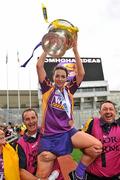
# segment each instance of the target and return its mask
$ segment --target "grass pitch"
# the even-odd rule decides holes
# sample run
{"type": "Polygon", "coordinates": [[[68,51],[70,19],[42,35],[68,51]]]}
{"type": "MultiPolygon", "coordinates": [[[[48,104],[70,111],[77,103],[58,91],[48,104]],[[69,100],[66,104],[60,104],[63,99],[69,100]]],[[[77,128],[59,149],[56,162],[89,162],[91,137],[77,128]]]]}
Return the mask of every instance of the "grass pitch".
{"type": "Polygon", "coordinates": [[[81,157],[82,153],[79,149],[74,149],[72,153],[72,156],[75,161],[79,162],[81,157]]]}

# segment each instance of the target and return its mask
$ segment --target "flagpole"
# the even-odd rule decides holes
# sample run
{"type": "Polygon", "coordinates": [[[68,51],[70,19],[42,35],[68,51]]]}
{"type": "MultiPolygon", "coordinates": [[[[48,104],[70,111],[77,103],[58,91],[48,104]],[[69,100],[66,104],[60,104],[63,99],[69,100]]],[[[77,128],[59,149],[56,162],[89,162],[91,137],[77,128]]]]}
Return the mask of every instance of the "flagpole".
{"type": "Polygon", "coordinates": [[[30,67],[29,70],[29,105],[30,109],[32,106],[31,93],[31,76],[30,67]]]}
{"type": "Polygon", "coordinates": [[[20,103],[20,93],[19,80],[19,73],[20,65],[19,56],[19,52],[17,50],[17,57],[18,67],[17,74],[18,88],[18,121],[19,119],[19,115],[21,106],[20,103]]]}
{"type": "MultiPolygon", "coordinates": [[[[41,121],[41,96],[40,89],[40,85],[38,81],[38,97],[39,109],[39,114],[40,118],[39,118],[41,121]]],[[[41,124],[41,122],[40,120],[39,124],[41,124]]]]}
{"type": "Polygon", "coordinates": [[[6,55],[6,74],[7,88],[7,122],[8,124],[9,114],[9,96],[8,83],[8,52],[6,55]]]}

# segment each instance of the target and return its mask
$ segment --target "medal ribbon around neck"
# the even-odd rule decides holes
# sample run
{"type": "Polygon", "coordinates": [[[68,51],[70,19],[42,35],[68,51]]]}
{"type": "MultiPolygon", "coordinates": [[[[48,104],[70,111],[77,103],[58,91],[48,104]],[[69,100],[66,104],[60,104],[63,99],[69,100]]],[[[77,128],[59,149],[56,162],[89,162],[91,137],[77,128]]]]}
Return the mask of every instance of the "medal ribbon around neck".
{"type": "Polygon", "coordinates": [[[63,91],[64,95],[63,97],[63,95],[59,89],[56,90],[56,93],[59,94],[61,99],[63,103],[62,105],[63,105],[65,111],[69,118],[70,118],[71,107],[70,102],[69,100],[67,90],[66,92],[65,87],[63,91]],[[64,98],[64,96],[65,96],[65,97],[64,98]]]}

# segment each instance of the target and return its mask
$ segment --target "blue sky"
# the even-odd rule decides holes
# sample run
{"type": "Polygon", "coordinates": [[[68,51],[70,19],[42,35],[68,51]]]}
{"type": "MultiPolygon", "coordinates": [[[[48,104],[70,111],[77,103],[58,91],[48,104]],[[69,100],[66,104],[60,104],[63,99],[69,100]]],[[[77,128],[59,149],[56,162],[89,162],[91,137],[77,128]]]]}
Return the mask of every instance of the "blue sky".
{"type": "MultiPolygon", "coordinates": [[[[33,49],[37,43],[41,41],[42,37],[48,32],[48,24],[54,20],[59,18],[68,20],[73,24],[79,28],[78,39],[79,50],[81,57],[101,57],[105,79],[108,81],[110,90],[120,90],[119,72],[120,66],[120,0],[76,0],[72,1],[64,0],[24,0],[0,0],[0,20],[1,24],[0,33],[0,89],[6,89],[8,85],[8,89],[18,89],[18,85],[20,89],[37,89],[38,85],[38,81],[36,71],[36,59],[38,55],[42,52],[42,48],[39,48],[35,53],[33,58],[26,68],[19,68],[19,65],[24,63],[28,59],[31,54],[33,49]],[[43,3],[47,8],[48,14],[48,23],[45,22],[43,18],[41,4],[43,3]],[[6,57],[6,53],[8,53],[8,63],[7,66],[5,62],[6,57]],[[19,51],[19,55],[20,63],[17,62],[17,51],[19,51]]],[[[64,56],[73,56],[71,50],[68,50],[64,56]]]]}

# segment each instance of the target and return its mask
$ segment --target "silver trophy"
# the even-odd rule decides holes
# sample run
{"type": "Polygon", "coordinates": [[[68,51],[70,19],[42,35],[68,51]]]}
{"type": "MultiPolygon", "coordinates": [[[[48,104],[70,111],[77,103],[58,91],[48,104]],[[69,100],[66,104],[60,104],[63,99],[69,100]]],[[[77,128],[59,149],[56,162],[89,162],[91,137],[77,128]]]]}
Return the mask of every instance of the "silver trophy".
{"type": "Polygon", "coordinates": [[[42,41],[42,47],[45,52],[51,56],[55,58],[58,58],[63,56],[68,49],[72,48],[72,44],[74,39],[76,36],[78,31],[77,27],[73,26],[70,22],[62,19],[56,19],[58,20],[54,20],[49,26],[48,29],[49,29],[48,33],[43,36],[42,41]]]}

